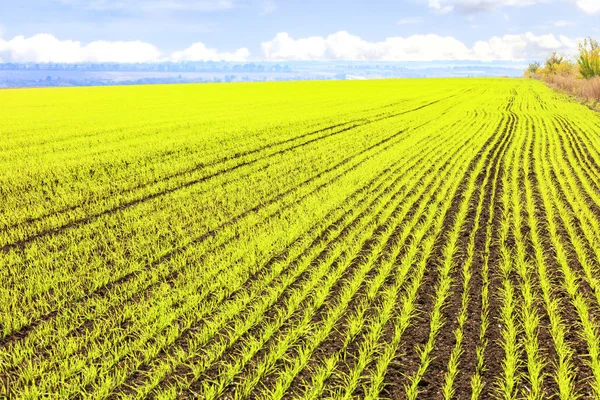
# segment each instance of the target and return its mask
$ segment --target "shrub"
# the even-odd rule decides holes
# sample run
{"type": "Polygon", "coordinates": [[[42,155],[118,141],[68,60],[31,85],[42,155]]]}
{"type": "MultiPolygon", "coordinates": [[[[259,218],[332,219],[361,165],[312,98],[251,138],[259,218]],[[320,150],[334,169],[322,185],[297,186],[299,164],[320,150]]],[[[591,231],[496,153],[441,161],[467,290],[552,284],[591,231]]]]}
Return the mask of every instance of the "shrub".
{"type": "Polygon", "coordinates": [[[576,59],[576,63],[570,61],[556,52],[553,52],[546,60],[543,67],[537,62],[529,64],[524,74],[525,78],[530,78],[541,79],[556,89],[572,94],[587,102],[596,104],[600,102],[600,44],[596,41],[590,38],[579,45],[579,53],[576,59]]]}
{"type": "Polygon", "coordinates": [[[545,65],[543,71],[545,75],[553,74],[557,73],[557,69],[559,65],[565,61],[564,57],[560,55],[556,52],[553,52],[546,60],[545,65]]]}
{"type": "Polygon", "coordinates": [[[595,77],[587,80],[583,86],[581,90],[581,97],[589,101],[595,101],[600,102],[600,75],[595,77]]]}
{"type": "Polygon", "coordinates": [[[579,66],[579,71],[582,76],[587,79],[600,76],[600,47],[597,41],[590,38],[584,40],[584,42],[579,45],[579,55],[577,58],[577,62],[579,66]]]}
{"type": "Polygon", "coordinates": [[[541,67],[541,64],[538,62],[532,62],[534,63],[530,63],[526,71],[532,74],[536,74],[541,67]]]}

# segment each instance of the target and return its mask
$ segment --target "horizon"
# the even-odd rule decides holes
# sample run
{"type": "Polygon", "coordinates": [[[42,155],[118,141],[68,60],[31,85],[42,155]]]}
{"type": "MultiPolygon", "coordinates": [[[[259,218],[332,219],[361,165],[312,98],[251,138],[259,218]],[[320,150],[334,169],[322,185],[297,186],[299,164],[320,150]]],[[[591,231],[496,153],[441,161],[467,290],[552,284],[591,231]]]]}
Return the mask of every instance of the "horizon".
{"type": "Polygon", "coordinates": [[[330,80],[347,80],[450,77],[520,77],[526,65],[519,61],[409,61],[399,62],[377,61],[301,61],[215,62],[207,62],[163,62],[132,64],[124,63],[18,63],[0,64],[0,87],[95,86],[114,85],[188,83],[269,81],[330,80]]]}

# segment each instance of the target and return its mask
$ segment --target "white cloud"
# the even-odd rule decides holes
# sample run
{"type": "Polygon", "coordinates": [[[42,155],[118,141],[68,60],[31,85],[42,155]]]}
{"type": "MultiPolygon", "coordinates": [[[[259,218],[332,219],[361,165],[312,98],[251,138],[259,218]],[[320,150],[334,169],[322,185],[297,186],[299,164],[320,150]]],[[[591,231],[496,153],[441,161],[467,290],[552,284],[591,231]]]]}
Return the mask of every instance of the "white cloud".
{"type": "Polygon", "coordinates": [[[573,26],[576,24],[572,21],[563,20],[553,21],[553,26],[558,28],[565,27],[573,26]]]}
{"type": "Polygon", "coordinates": [[[494,37],[486,41],[477,41],[471,50],[475,58],[485,60],[520,60],[541,59],[546,57],[550,52],[555,51],[569,56],[573,54],[577,51],[578,44],[581,39],[571,39],[562,35],[556,36],[552,34],[540,35],[535,35],[529,32],[524,34],[506,35],[499,37],[494,37]]]}
{"type": "Polygon", "coordinates": [[[273,40],[261,43],[263,59],[280,61],[289,60],[378,60],[401,61],[456,60],[523,60],[543,58],[552,50],[567,54],[575,53],[579,39],[570,39],[564,36],[524,34],[494,37],[486,41],[478,41],[471,47],[452,37],[444,37],[437,35],[415,35],[408,37],[392,37],[380,42],[368,42],[357,36],[342,31],[325,37],[314,37],[295,39],[284,32],[277,34],[273,40]]]}
{"type": "Polygon", "coordinates": [[[277,34],[273,40],[261,43],[262,52],[266,59],[283,60],[300,60],[323,59],[327,50],[327,45],[326,40],[321,37],[312,37],[295,40],[290,37],[287,33],[283,32],[277,34]]]}
{"type": "MultiPolygon", "coordinates": [[[[403,37],[391,37],[379,42],[370,42],[344,31],[341,31],[324,37],[318,36],[296,39],[284,32],[277,34],[272,40],[261,43],[262,51],[262,59],[269,61],[304,60],[380,60],[403,61],[454,60],[521,60],[540,59],[546,57],[549,52],[556,51],[568,55],[575,55],[580,39],[572,39],[565,36],[545,35],[537,35],[530,33],[506,35],[476,42],[472,47],[452,37],[432,34],[403,37]]],[[[152,44],[138,41],[96,41],[86,44],[70,40],[60,40],[49,34],[41,34],[28,38],[18,36],[10,40],[0,39],[0,62],[146,62],[169,61],[219,61],[242,62],[250,60],[250,52],[246,47],[230,52],[224,52],[208,47],[203,42],[197,42],[181,51],[165,54],[152,44]]]]}
{"type": "Polygon", "coordinates": [[[0,60],[7,62],[142,62],[155,61],[160,58],[160,52],[154,45],[138,41],[120,41],[116,42],[96,41],[83,46],[79,41],[60,40],[51,35],[45,34],[39,34],[29,38],[18,36],[10,40],[0,40],[0,60]]]}
{"type": "MultiPolygon", "coordinates": [[[[547,2],[549,0],[428,0],[428,6],[438,12],[445,13],[455,10],[468,13],[483,11],[491,11],[500,7],[513,6],[523,7],[547,2]]],[[[598,1],[596,0],[579,0],[582,1],[598,1]]]]}
{"type": "Polygon", "coordinates": [[[443,4],[447,1],[443,0],[429,0],[428,3],[430,8],[434,9],[437,12],[442,13],[446,13],[450,12],[455,8],[451,5],[445,5],[443,4]]]}
{"type": "Polygon", "coordinates": [[[264,58],[270,60],[410,60],[467,58],[468,54],[468,49],[464,44],[453,38],[434,35],[417,35],[406,38],[398,37],[389,38],[382,42],[367,42],[357,36],[342,31],[325,37],[316,37],[293,39],[285,32],[277,34],[273,40],[261,44],[264,58]]]}
{"type": "MultiPolygon", "coordinates": [[[[551,2],[551,0],[427,0],[428,6],[435,11],[441,13],[447,13],[455,10],[464,13],[471,13],[485,11],[492,11],[502,7],[522,7],[551,2]]],[[[579,9],[588,14],[596,14],[600,13],[600,0],[562,0],[576,5],[579,9]]]]}
{"type": "Polygon", "coordinates": [[[591,14],[595,14],[600,13],[600,0],[577,0],[576,3],[577,7],[586,13],[591,14]]]}
{"type": "Polygon", "coordinates": [[[207,48],[203,43],[199,42],[193,44],[184,50],[175,52],[165,58],[157,47],[148,43],[137,41],[95,41],[84,45],[78,41],[66,40],[60,40],[49,34],[41,34],[28,38],[18,36],[10,40],[4,40],[0,38],[0,62],[65,62],[69,63],[82,62],[117,62],[128,63],[168,61],[245,61],[249,56],[249,52],[245,47],[232,53],[226,52],[219,52],[214,49],[207,48]]]}
{"type": "Polygon", "coordinates": [[[229,52],[219,52],[215,49],[207,48],[201,41],[193,44],[184,50],[172,53],[169,59],[173,61],[246,61],[250,55],[248,49],[244,48],[239,49],[233,53],[229,52]]]}
{"type": "Polygon", "coordinates": [[[274,0],[264,0],[262,4],[261,15],[267,15],[271,14],[277,10],[277,5],[274,0]]]}
{"type": "Polygon", "coordinates": [[[397,25],[398,25],[419,24],[424,22],[424,19],[421,17],[406,17],[397,21],[397,25]]]}

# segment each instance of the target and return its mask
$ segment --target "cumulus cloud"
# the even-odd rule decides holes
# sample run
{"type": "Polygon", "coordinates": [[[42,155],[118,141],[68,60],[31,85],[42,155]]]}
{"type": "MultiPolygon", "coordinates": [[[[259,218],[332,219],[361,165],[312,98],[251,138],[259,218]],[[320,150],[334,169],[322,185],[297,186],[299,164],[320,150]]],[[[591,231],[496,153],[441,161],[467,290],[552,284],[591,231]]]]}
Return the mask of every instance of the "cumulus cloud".
{"type": "Polygon", "coordinates": [[[591,14],[596,14],[600,13],[600,0],[577,0],[576,3],[577,7],[586,13],[591,14]]]}
{"type": "Polygon", "coordinates": [[[132,63],[166,61],[244,61],[250,56],[249,52],[245,47],[233,52],[222,52],[206,47],[203,43],[198,42],[181,51],[177,51],[168,56],[164,56],[155,45],[138,41],[95,41],[84,45],[80,41],[60,40],[50,34],[39,34],[29,38],[18,36],[10,40],[4,40],[0,38],[0,62],[64,62],[68,63],[85,62],[111,62],[132,63]]]}
{"type": "MultiPolygon", "coordinates": [[[[326,37],[318,36],[297,39],[284,32],[278,33],[272,40],[261,43],[262,59],[269,61],[312,60],[379,60],[402,61],[457,60],[524,60],[544,58],[552,50],[568,55],[576,54],[579,38],[574,39],[561,35],[537,35],[529,33],[499,36],[486,40],[477,41],[472,47],[452,37],[432,34],[403,37],[392,37],[376,42],[370,42],[344,31],[340,31],[326,37]]],[[[138,41],[96,41],[86,44],[70,40],[60,40],[49,34],[40,34],[29,38],[18,36],[10,40],[0,39],[0,62],[120,62],[127,63],[169,61],[218,61],[243,62],[250,59],[250,52],[246,47],[229,52],[225,52],[210,48],[201,42],[196,42],[183,50],[165,54],[152,44],[138,41]]]]}
{"type": "Polygon", "coordinates": [[[562,35],[556,36],[552,34],[540,35],[535,35],[531,33],[514,35],[505,35],[501,37],[494,37],[486,41],[477,41],[471,50],[475,59],[490,60],[524,60],[545,58],[550,52],[555,51],[569,56],[573,54],[577,51],[578,44],[581,39],[571,39],[562,35]]]}
{"type": "Polygon", "coordinates": [[[39,34],[29,38],[18,36],[10,40],[0,39],[0,59],[4,62],[128,62],[126,63],[157,61],[160,57],[160,52],[154,45],[138,41],[119,41],[115,42],[97,41],[84,45],[77,41],[65,40],[60,40],[51,35],[45,34],[39,34]]]}
{"type": "Polygon", "coordinates": [[[567,54],[575,53],[579,39],[570,39],[564,36],[524,34],[494,37],[486,41],[478,41],[471,47],[453,37],[434,35],[415,35],[407,37],[392,37],[379,42],[369,42],[342,30],[326,37],[319,36],[295,39],[285,32],[277,34],[273,40],[261,43],[263,59],[280,61],[293,60],[377,60],[400,61],[459,60],[525,60],[545,57],[551,50],[567,54]]]}
{"type": "Polygon", "coordinates": [[[436,59],[457,59],[467,57],[469,49],[461,42],[451,37],[443,37],[435,35],[415,35],[407,38],[393,37],[381,42],[368,42],[357,36],[341,31],[325,37],[314,37],[295,39],[284,32],[277,34],[273,40],[261,44],[264,58],[270,60],[413,60],[436,59]]]}
{"type": "Polygon", "coordinates": [[[170,60],[175,61],[244,61],[248,59],[250,55],[249,49],[245,48],[238,49],[234,52],[219,52],[215,49],[207,48],[201,41],[193,44],[184,50],[175,52],[170,56],[170,60]]]}

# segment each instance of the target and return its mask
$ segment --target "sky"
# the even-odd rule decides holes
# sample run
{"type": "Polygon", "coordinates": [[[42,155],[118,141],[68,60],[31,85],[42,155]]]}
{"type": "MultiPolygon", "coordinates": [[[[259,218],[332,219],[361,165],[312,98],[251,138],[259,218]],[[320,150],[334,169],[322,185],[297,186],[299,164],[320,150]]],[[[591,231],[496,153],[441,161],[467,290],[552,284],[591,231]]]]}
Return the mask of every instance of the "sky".
{"type": "Polygon", "coordinates": [[[553,50],[571,56],[584,36],[600,38],[600,0],[244,0],[0,0],[0,62],[72,62],[253,61],[328,60],[411,61],[454,60],[509,61],[542,59],[553,50]]]}

